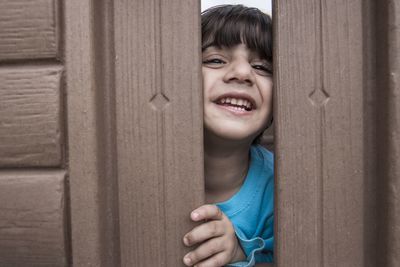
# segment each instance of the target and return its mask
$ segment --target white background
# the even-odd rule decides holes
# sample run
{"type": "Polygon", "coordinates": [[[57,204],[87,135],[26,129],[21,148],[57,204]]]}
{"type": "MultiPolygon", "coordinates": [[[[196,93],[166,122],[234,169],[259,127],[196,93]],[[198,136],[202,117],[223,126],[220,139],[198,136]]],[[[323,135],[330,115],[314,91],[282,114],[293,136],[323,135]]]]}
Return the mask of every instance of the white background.
{"type": "Polygon", "coordinates": [[[272,0],[221,0],[201,0],[201,7],[202,11],[212,6],[224,4],[242,4],[246,6],[249,6],[256,7],[265,12],[271,15],[272,13],[272,6],[271,4],[272,0]]]}

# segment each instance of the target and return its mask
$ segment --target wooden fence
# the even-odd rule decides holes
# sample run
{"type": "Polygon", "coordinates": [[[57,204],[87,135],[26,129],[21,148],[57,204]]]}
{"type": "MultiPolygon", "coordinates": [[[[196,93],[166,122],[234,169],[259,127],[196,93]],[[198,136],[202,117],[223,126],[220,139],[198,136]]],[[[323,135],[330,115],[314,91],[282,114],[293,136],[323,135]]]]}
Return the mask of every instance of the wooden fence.
{"type": "MultiPolygon", "coordinates": [[[[83,0],[0,0],[0,266],[181,266],[185,249],[181,242],[182,235],[193,226],[187,217],[190,211],[204,202],[202,147],[202,102],[200,60],[200,3],[196,0],[101,0],[97,1],[83,0]]],[[[275,267],[381,266],[386,267],[400,266],[400,102],[399,98],[400,56],[400,4],[395,0],[274,0],[274,147],[276,160],[275,231],[275,267]]]]}

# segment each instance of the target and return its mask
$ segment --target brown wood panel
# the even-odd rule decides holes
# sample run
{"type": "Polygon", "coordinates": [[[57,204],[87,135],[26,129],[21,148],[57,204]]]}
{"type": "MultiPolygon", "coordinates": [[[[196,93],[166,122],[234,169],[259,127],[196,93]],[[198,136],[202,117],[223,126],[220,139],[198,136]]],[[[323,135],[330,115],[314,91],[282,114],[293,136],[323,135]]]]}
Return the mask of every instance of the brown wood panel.
{"type": "Polygon", "coordinates": [[[0,116],[1,120],[0,127],[0,167],[6,167],[49,166],[60,166],[62,157],[60,125],[61,85],[62,67],[58,66],[16,66],[14,67],[2,67],[0,70],[0,116]]]}
{"type": "Polygon", "coordinates": [[[59,29],[58,0],[41,0],[37,1],[23,0],[0,0],[0,61],[4,60],[25,59],[52,58],[59,58],[59,29]]]}
{"type": "MultiPolygon", "coordinates": [[[[93,17],[92,3],[88,0],[69,0],[64,3],[65,13],[65,44],[67,109],[68,113],[67,119],[68,129],[68,161],[70,185],[71,229],[72,260],[74,266],[102,266],[102,255],[107,256],[107,251],[102,249],[107,243],[101,242],[102,231],[100,227],[103,220],[100,216],[100,210],[104,208],[104,199],[100,192],[100,176],[99,150],[105,144],[98,140],[100,133],[97,127],[97,108],[102,103],[96,103],[97,97],[95,83],[94,62],[95,43],[93,37],[93,25],[91,21],[93,17]]],[[[99,121],[103,120],[99,116],[99,121]]]]}
{"type": "Polygon", "coordinates": [[[377,183],[378,192],[377,227],[378,238],[377,243],[378,249],[377,266],[393,267],[400,266],[400,204],[399,200],[400,182],[400,99],[399,91],[400,87],[400,6],[397,0],[385,0],[376,5],[376,35],[375,39],[377,43],[376,57],[377,59],[376,71],[377,75],[376,85],[377,113],[377,128],[379,129],[376,140],[378,148],[376,156],[377,168],[378,168],[377,183]]]}
{"type": "Polygon", "coordinates": [[[276,231],[275,256],[274,260],[278,266],[283,267],[305,266],[316,267],[321,267],[319,259],[320,255],[319,226],[319,177],[321,172],[318,157],[321,153],[320,148],[319,115],[315,107],[310,103],[309,94],[315,90],[320,93],[321,59],[320,24],[320,10],[319,1],[275,1],[274,9],[274,76],[275,100],[274,105],[276,165],[276,178],[275,219],[276,231]]]}
{"type": "Polygon", "coordinates": [[[382,257],[383,254],[377,251],[377,247],[381,247],[377,241],[377,223],[382,219],[377,216],[378,212],[377,193],[378,186],[381,182],[381,178],[377,172],[377,153],[378,149],[377,138],[377,133],[381,130],[377,126],[377,110],[378,106],[377,97],[379,90],[376,83],[377,79],[376,59],[376,42],[380,43],[380,38],[377,38],[376,31],[377,22],[375,16],[376,6],[381,4],[374,0],[364,1],[363,37],[364,77],[363,81],[364,85],[363,95],[364,101],[364,116],[363,120],[364,128],[364,154],[365,158],[364,167],[364,195],[363,199],[364,205],[364,235],[365,263],[364,267],[368,267],[385,266],[377,264],[377,259],[382,257]]]}
{"type": "Polygon", "coordinates": [[[275,1],[275,19],[276,84],[277,92],[275,110],[277,142],[277,209],[277,248],[276,259],[279,266],[364,266],[364,213],[363,116],[362,1],[323,1],[317,0],[291,1],[275,1]]]}
{"type": "Polygon", "coordinates": [[[97,1],[93,7],[94,35],[97,44],[94,55],[95,61],[95,83],[97,95],[97,134],[99,147],[98,154],[100,163],[99,166],[99,198],[101,201],[99,212],[100,229],[101,233],[100,240],[101,246],[101,262],[102,266],[121,266],[120,252],[118,194],[117,168],[116,163],[117,159],[116,154],[116,130],[115,105],[114,64],[115,60],[114,49],[114,35],[113,8],[114,0],[97,1]]]}
{"type": "Polygon", "coordinates": [[[65,211],[65,196],[64,181],[65,175],[64,171],[2,171],[0,174],[0,266],[67,266],[65,226],[66,228],[65,211]]]}
{"type": "Polygon", "coordinates": [[[321,1],[322,7],[323,65],[323,86],[329,96],[329,101],[325,106],[323,111],[321,126],[323,133],[321,146],[323,150],[321,165],[323,172],[321,190],[323,203],[322,208],[323,224],[322,228],[323,256],[323,266],[341,266],[364,267],[364,247],[364,208],[369,208],[364,206],[364,147],[363,102],[364,98],[363,67],[364,62],[363,55],[363,39],[362,30],[363,16],[362,11],[363,1],[355,1],[337,0],[335,1],[321,1]]]}
{"type": "MultiPolygon", "coordinates": [[[[387,177],[387,189],[384,195],[387,200],[387,240],[387,246],[386,256],[388,260],[386,266],[391,267],[400,266],[400,203],[399,199],[400,183],[400,94],[399,96],[400,85],[400,6],[398,1],[392,0],[387,1],[388,19],[387,27],[388,37],[388,44],[387,48],[388,54],[388,72],[387,83],[388,87],[387,96],[387,100],[386,119],[387,123],[385,131],[387,135],[386,153],[386,164],[385,169],[387,177]]],[[[385,205],[384,201],[382,204],[385,205]]]]}
{"type": "Polygon", "coordinates": [[[182,242],[183,234],[192,227],[188,217],[191,210],[203,203],[202,122],[200,64],[199,1],[182,0],[169,2],[158,0],[133,1],[114,1],[116,77],[115,83],[116,93],[116,107],[119,202],[121,241],[121,262],[123,266],[183,266],[182,259],[185,252],[182,242]]]}

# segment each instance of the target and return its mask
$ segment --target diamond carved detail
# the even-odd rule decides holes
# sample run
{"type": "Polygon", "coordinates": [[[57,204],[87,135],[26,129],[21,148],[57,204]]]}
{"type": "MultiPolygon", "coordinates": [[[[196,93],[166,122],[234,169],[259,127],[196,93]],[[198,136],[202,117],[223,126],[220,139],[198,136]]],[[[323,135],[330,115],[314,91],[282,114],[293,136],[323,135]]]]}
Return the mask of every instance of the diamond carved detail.
{"type": "Polygon", "coordinates": [[[315,90],[314,91],[310,93],[309,98],[311,102],[314,106],[324,106],[328,101],[330,96],[329,95],[323,88],[315,90]]]}
{"type": "Polygon", "coordinates": [[[153,109],[161,111],[162,110],[168,105],[169,101],[169,99],[162,93],[158,93],[152,97],[149,102],[153,109]]]}

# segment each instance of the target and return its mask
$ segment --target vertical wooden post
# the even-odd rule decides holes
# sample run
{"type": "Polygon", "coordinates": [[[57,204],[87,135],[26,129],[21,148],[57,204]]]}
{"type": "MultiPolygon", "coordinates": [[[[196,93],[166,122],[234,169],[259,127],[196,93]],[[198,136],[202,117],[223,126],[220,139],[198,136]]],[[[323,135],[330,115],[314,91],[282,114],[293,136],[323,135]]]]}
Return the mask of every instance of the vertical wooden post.
{"type": "Polygon", "coordinates": [[[378,251],[377,266],[394,267],[400,265],[400,205],[399,201],[400,179],[400,99],[399,93],[400,85],[400,6],[398,1],[388,0],[378,3],[376,9],[376,32],[377,48],[376,52],[377,62],[376,69],[377,77],[376,86],[377,121],[378,131],[376,140],[378,149],[377,152],[377,176],[378,200],[377,239],[378,251]]]}
{"type": "Polygon", "coordinates": [[[97,123],[96,94],[94,65],[93,26],[91,22],[93,14],[90,0],[83,1],[78,0],[64,2],[65,30],[65,53],[67,74],[66,82],[68,122],[68,145],[71,217],[71,232],[72,262],[74,266],[101,266],[101,252],[100,212],[101,198],[99,194],[99,164],[97,139],[98,135],[97,123]]]}
{"type": "Polygon", "coordinates": [[[279,267],[288,266],[312,266],[316,267],[339,266],[364,266],[364,252],[363,248],[364,236],[364,214],[363,191],[364,187],[363,108],[363,70],[362,1],[342,1],[309,0],[297,1],[275,1],[275,43],[277,103],[275,103],[277,165],[277,212],[276,261],[279,267]]]}
{"type": "Polygon", "coordinates": [[[202,96],[200,74],[200,49],[199,18],[200,10],[199,1],[178,0],[174,1],[149,0],[131,1],[119,0],[114,2],[115,34],[115,79],[116,101],[117,171],[118,172],[121,255],[121,265],[126,266],[181,266],[184,253],[182,241],[183,234],[190,229],[189,212],[203,202],[202,117],[202,96]]]}
{"type": "Polygon", "coordinates": [[[398,1],[390,0],[387,5],[388,11],[388,21],[387,25],[388,37],[388,82],[387,115],[387,152],[387,161],[388,165],[386,169],[386,173],[388,181],[387,186],[388,211],[387,232],[388,237],[387,248],[388,248],[386,256],[388,259],[386,267],[394,267],[400,265],[400,205],[399,201],[400,179],[400,94],[399,96],[400,85],[400,6],[398,1]]]}
{"type": "Polygon", "coordinates": [[[202,112],[202,95],[200,73],[200,2],[178,0],[166,3],[160,0],[144,1],[112,1],[104,0],[99,2],[85,1],[69,1],[65,3],[67,90],[68,129],[69,143],[69,169],[71,197],[71,227],[73,264],[79,266],[180,266],[185,251],[182,242],[183,234],[190,229],[189,211],[203,203],[202,112]]]}

